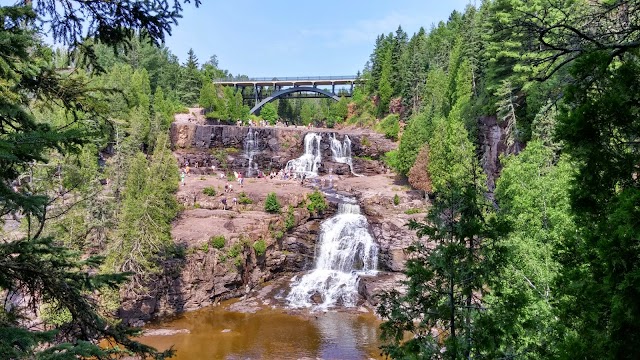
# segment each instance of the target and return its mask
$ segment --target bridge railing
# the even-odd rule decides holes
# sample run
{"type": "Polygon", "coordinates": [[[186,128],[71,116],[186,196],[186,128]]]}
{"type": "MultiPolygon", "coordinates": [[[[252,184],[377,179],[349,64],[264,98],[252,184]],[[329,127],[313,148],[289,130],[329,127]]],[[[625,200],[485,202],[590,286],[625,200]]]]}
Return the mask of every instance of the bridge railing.
{"type": "Polygon", "coordinates": [[[234,77],[213,79],[213,82],[257,82],[280,81],[298,81],[321,80],[349,80],[358,78],[355,74],[350,76],[316,76],[294,77],[263,77],[243,79],[233,78],[234,77]]]}

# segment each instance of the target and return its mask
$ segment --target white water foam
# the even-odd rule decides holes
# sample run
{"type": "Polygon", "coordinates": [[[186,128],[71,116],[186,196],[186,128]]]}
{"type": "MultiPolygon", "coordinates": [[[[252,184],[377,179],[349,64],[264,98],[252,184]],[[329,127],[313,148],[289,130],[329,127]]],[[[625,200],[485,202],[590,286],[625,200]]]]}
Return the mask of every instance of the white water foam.
{"type": "Polygon", "coordinates": [[[351,172],[355,176],[363,176],[359,174],[356,174],[353,170],[353,162],[351,152],[351,141],[347,134],[345,135],[342,143],[336,138],[336,134],[332,132],[331,137],[331,148],[333,161],[340,163],[348,164],[351,172]]]}
{"type": "Polygon", "coordinates": [[[378,247],[368,230],[368,223],[366,217],[360,214],[360,207],[354,204],[340,203],[337,214],[322,223],[318,246],[318,253],[315,269],[301,278],[293,277],[291,290],[287,298],[290,306],[298,308],[315,306],[311,298],[320,295],[321,301],[316,304],[320,309],[326,309],[333,306],[340,305],[347,307],[356,306],[359,274],[376,272],[377,264],[378,247]]]}
{"type": "Polygon", "coordinates": [[[311,132],[305,135],[304,140],[304,145],[305,151],[303,155],[295,159],[289,160],[285,168],[285,172],[292,172],[301,175],[306,175],[306,177],[315,177],[319,174],[317,173],[321,160],[321,150],[320,146],[321,142],[321,135],[311,132]]]}
{"type": "Polygon", "coordinates": [[[259,153],[259,140],[258,133],[253,128],[249,128],[247,135],[243,143],[244,157],[248,159],[248,164],[246,172],[246,177],[251,177],[257,175],[259,170],[258,165],[254,160],[255,155],[259,153]]]}

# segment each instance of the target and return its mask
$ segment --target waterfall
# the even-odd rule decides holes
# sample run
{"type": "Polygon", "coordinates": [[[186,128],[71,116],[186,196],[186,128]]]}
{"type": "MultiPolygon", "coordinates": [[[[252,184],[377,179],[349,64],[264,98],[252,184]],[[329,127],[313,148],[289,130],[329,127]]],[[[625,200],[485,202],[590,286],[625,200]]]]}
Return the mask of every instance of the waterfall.
{"type": "Polygon", "coordinates": [[[321,160],[321,151],[320,147],[321,141],[321,135],[311,132],[305,135],[304,140],[304,147],[305,151],[303,155],[298,158],[288,161],[285,168],[285,172],[291,171],[300,175],[304,174],[308,177],[314,177],[318,175],[317,173],[321,160]]]}
{"type": "Polygon", "coordinates": [[[348,164],[350,169],[351,173],[356,176],[361,176],[363,175],[356,174],[353,170],[353,163],[351,153],[351,139],[346,134],[342,143],[337,139],[335,133],[331,133],[331,149],[333,161],[340,163],[348,164]]]}
{"type": "Polygon", "coordinates": [[[254,157],[259,151],[258,133],[254,129],[250,127],[246,137],[243,143],[244,157],[248,159],[248,164],[246,172],[246,177],[251,177],[258,174],[258,164],[254,162],[254,157]]]}
{"type": "Polygon", "coordinates": [[[287,298],[290,305],[294,307],[312,307],[311,297],[320,296],[322,301],[317,306],[325,309],[329,307],[341,304],[346,307],[355,306],[357,297],[358,274],[376,271],[378,250],[377,245],[368,230],[367,218],[360,213],[360,208],[357,204],[339,203],[337,214],[325,221],[321,224],[316,265],[314,270],[298,279],[294,278],[291,290],[287,298]]]}

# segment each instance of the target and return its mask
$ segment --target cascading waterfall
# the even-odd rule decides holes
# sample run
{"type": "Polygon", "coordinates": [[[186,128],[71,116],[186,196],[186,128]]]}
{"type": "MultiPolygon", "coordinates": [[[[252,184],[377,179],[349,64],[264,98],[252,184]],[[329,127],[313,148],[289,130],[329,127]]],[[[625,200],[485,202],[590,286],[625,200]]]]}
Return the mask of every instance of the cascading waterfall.
{"type": "Polygon", "coordinates": [[[299,278],[294,278],[290,293],[286,298],[292,307],[310,307],[314,305],[311,301],[311,297],[318,295],[323,299],[317,306],[324,309],[337,305],[348,307],[356,306],[357,296],[358,274],[375,272],[377,265],[378,247],[368,230],[368,223],[366,217],[361,214],[359,204],[339,203],[337,214],[322,223],[318,244],[318,253],[315,270],[299,278]]]}
{"type": "Polygon", "coordinates": [[[251,177],[258,174],[258,164],[254,160],[255,155],[260,152],[259,151],[258,133],[253,128],[249,128],[247,135],[243,143],[244,157],[248,159],[248,164],[246,172],[246,177],[251,177]]]}
{"type": "Polygon", "coordinates": [[[298,158],[288,161],[284,172],[293,172],[299,175],[306,175],[306,177],[313,177],[317,176],[318,168],[321,162],[321,150],[320,146],[321,142],[321,135],[316,133],[310,132],[305,135],[304,140],[304,145],[305,151],[303,155],[298,158]]]}
{"type": "Polygon", "coordinates": [[[351,172],[355,176],[363,176],[359,174],[356,174],[353,170],[353,162],[351,154],[351,139],[346,134],[342,143],[337,139],[334,132],[331,136],[331,148],[333,160],[334,162],[348,164],[351,172]]]}

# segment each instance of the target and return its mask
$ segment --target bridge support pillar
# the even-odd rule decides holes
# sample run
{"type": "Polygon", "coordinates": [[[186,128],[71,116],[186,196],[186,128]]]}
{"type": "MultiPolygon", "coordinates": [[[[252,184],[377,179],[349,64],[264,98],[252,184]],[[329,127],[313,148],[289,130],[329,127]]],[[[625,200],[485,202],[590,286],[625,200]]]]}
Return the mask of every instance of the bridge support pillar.
{"type": "Polygon", "coordinates": [[[332,93],[335,94],[335,83],[332,82],[332,93]]]}
{"type": "Polygon", "coordinates": [[[355,83],[351,82],[350,87],[350,92],[352,96],[353,94],[353,92],[354,84],[355,83]]]}

